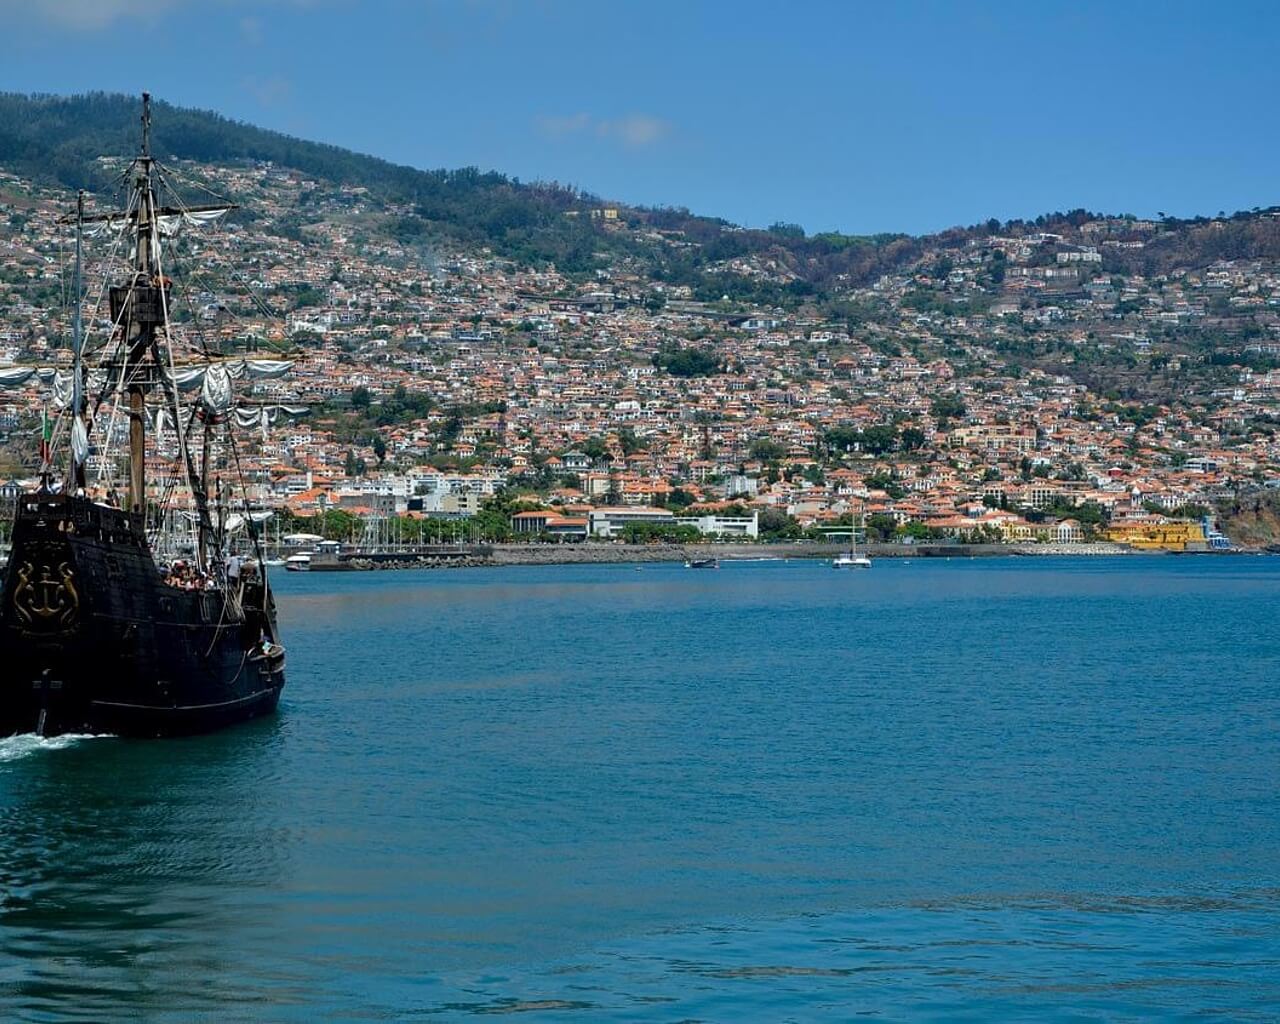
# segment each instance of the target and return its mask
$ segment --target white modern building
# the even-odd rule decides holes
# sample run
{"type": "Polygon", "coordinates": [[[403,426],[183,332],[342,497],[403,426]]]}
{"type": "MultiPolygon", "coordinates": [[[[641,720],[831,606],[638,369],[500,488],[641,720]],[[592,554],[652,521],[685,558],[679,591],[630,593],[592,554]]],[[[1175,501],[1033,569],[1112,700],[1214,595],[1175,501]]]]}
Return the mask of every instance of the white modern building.
{"type": "Polygon", "coordinates": [[[627,526],[638,523],[653,523],[671,525],[677,523],[671,510],[649,507],[637,506],[635,507],[609,507],[594,509],[589,512],[589,536],[610,539],[621,535],[627,526]]]}
{"type": "Polygon", "coordinates": [[[694,526],[703,536],[740,537],[754,539],[758,538],[758,513],[753,512],[750,517],[730,517],[715,515],[706,515],[694,517],[683,517],[675,520],[678,525],[694,526]]]}

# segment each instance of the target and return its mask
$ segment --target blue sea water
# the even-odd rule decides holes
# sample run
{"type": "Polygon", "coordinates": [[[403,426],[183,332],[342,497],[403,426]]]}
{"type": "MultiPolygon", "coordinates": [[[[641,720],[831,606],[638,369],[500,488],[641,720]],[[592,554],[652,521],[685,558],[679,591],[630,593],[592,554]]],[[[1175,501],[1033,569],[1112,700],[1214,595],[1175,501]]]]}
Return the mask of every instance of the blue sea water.
{"type": "Polygon", "coordinates": [[[214,736],[172,741],[22,737],[0,741],[0,1019],[177,1021],[458,1020],[505,1014],[545,1021],[1107,1020],[1277,1020],[1280,1012],[1280,558],[880,560],[870,572],[837,573],[816,562],[727,563],[719,572],[619,565],[284,576],[276,581],[291,675],[279,716],[214,736]]]}

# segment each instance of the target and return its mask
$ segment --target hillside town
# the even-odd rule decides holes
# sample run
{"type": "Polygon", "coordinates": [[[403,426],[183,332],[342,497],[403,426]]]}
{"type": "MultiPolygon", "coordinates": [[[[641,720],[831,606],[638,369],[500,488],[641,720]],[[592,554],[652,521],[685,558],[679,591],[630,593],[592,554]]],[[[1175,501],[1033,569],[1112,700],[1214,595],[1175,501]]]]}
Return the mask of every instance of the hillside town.
{"type": "MultiPolygon", "coordinates": [[[[820,536],[856,522],[874,540],[1084,544],[1105,539],[1143,547],[1186,548],[1219,542],[1210,512],[1242,490],[1280,487],[1280,262],[1218,258],[1153,275],[1133,270],[1162,224],[1125,217],[1084,220],[1070,234],[1027,228],[943,241],[898,273],[846,283],[831,301],[765,307],[730,297],[708,302],[621,259],[587,277],[503,259],[483,247],[442,249],[396,232],[404,210],[355,185],[335,185],[262,162],[222,166],[180,163],[175,174],[253,211],[175,236],[166,259],[177,285],[173,349],[289,362],[286,376],[241,380],[237,462],[255,503],[342,539],[387,520],[416,524],[414,535],[545,541],[692,536],[763,540],[820,536]]],[[[70,362],[72,240],[64,218],[72,197],[0,172],[0,377],[30,366],[64,371],[70,362]]],[[[0,392],[6,488],[34,480],[42,419],[59,411],[47,371],[0,392]]],[[[96,289],[108,271],[109,238],[87,240],[85,319],[90,353],[112,328],[96,289]]],[[[105,403],[98,418],[89,469],[104,482],[120,468],[127,424],[105,403]]],[[[785,285],[797,278],[784,258],[753,257],[728,261],[715,272],[785,285]]],[[[151,437],[147,468],[159,490],[173,474],[174,437],[159,429],[151,437]]],[[[641,230],[622,208],[587,210],[603,235],[641,230]]],[[[692,245],[677,233],[643,229],[655,249],[692,245]]],[[[92,197],[94,210],[111,209],[109,197],[92,197]]]]}

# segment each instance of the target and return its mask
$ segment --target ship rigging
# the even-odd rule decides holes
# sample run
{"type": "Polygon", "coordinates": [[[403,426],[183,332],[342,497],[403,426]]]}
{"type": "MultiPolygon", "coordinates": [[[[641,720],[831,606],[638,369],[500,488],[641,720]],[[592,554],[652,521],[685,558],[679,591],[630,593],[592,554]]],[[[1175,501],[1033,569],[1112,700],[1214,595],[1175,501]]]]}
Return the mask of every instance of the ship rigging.
{"type": "Polygon", "coordinates": [[[86,215],[83,191],[77,199],[75,289],[71,373],[22,367],[0,372],[0,387],[25,385],[34,374],[49,387],[59,413],[55,429],[42,432],[40,487],[17,498],[8,571],[0,603],[0,630],[7,656],[0,689],[0,734],[90,732],[153,736],[206,731],[274,711],[284,682],[284,656],[258,530],[263,514],[250,504],[233,427],[265,424],[283,410],[235,405],[235,380],[280,376],[290,368],[289,361],[219,357],[175,328],[164,244],[186,227],[207,223],[236,207],[228,203],[183,205],[151,152],[151,98],[143,93],[141,150],[126,172],[130,193],[124,212],[86,215]],[[87,346],[82,313],[82,240],[91,230],[129,252],[124,279],[103,282],[110,327],[87,346]],[[123,498],[116,484],[111,444],[127,423],[127,473],[123,498]],[[158,493],[148,494],[148,441],[165,472],[152,474],[158,493]],[[157,202],[160,186],[176,198],[168,205],[157,202]],[[56,470],[65,447],[65,470],[56,470]]]}

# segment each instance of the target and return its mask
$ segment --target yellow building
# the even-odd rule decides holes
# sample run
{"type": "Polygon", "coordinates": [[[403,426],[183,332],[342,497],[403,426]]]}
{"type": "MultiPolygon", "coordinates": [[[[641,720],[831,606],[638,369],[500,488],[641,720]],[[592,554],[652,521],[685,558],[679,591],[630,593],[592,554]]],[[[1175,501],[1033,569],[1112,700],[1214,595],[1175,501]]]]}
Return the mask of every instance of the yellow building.
{"type": "Polygon", "coordinates": [[[1200,522],[1140,520],[1113,524],[1104,534],[1107,540],[1127,545],[1142,550],[1184,551],[1202,549],[1206,546],[1206,538],[1200,522]]]}

